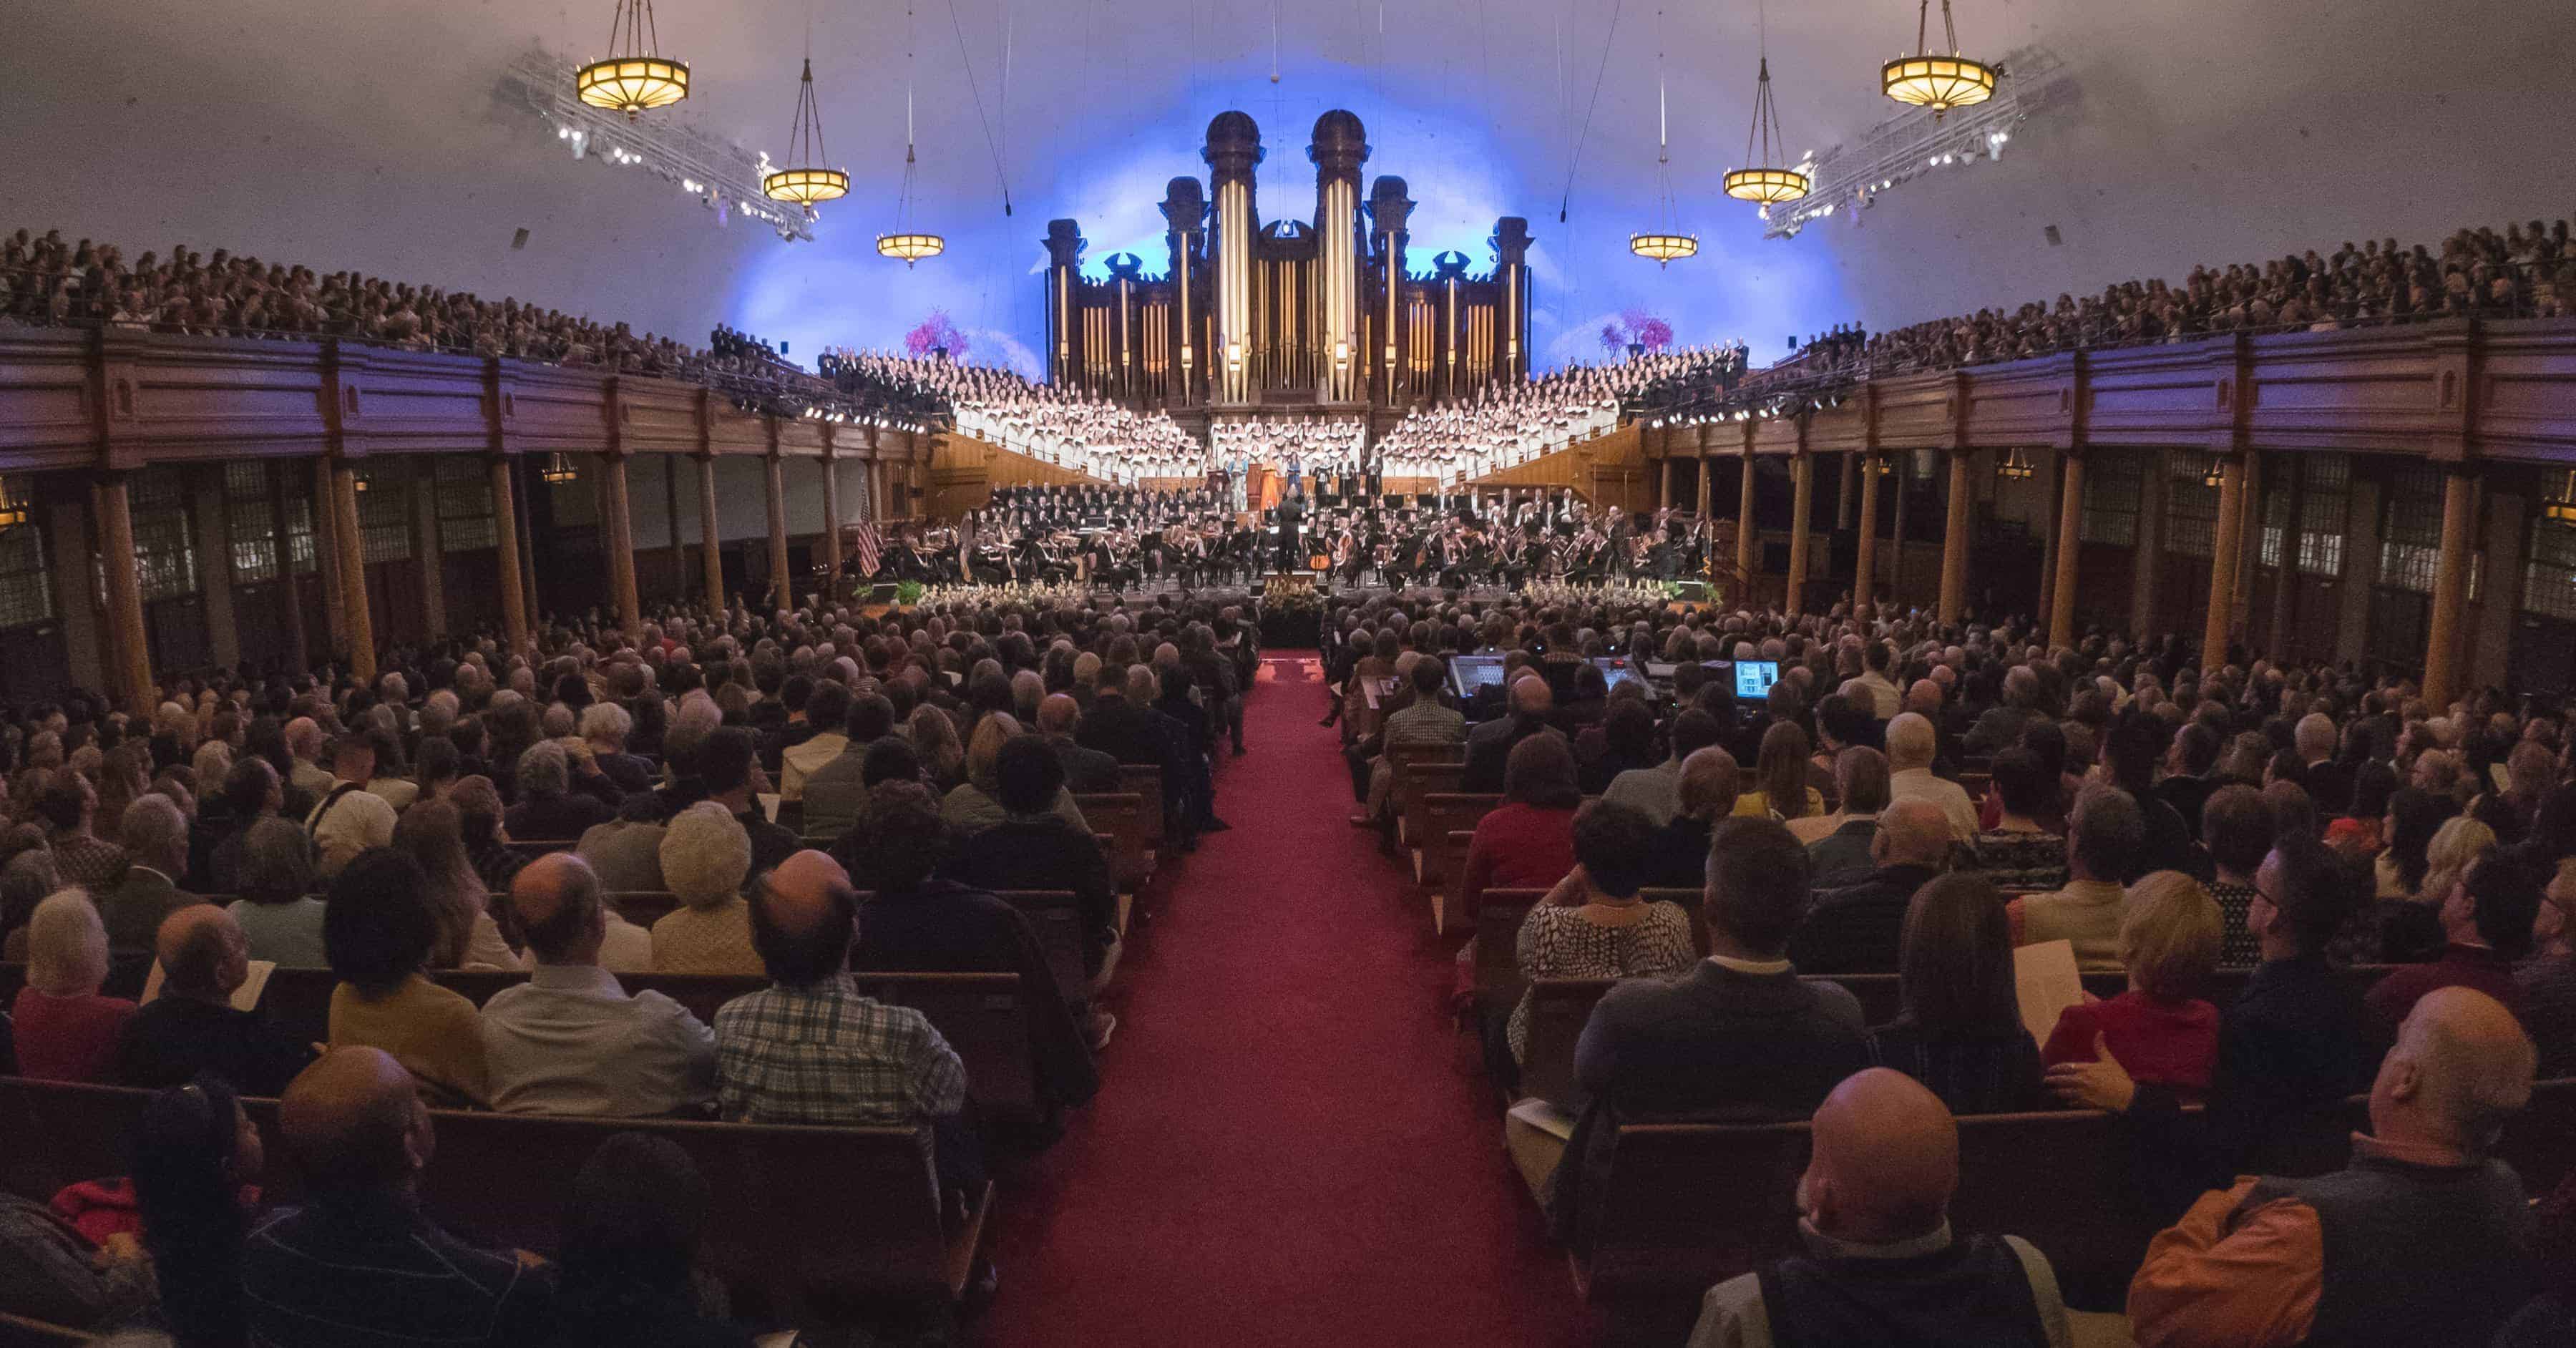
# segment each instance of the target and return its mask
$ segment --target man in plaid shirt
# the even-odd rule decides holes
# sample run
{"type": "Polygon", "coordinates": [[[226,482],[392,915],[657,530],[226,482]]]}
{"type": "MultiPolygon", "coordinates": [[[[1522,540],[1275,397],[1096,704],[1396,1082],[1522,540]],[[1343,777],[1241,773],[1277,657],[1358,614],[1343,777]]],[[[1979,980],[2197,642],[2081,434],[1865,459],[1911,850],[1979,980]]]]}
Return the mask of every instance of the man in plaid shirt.
{"type": "Polygon", "coordinates": [[[811,849],[797,852],[758,881],[750,898],[753,938],[773,986],[726,1002],[715,1015],[719,1105],[724,1119],[755,1124],[937,1125],[940,1174],[951,1185],[969,1183],[974,1169],[972,1132],[959,1117],[966,1103],[966,1079],[960,1059],[919,1010],[880,1003],[859,993],[846,968],[857,933],[857,900],[846,871],[826,854],[811,849]]]}

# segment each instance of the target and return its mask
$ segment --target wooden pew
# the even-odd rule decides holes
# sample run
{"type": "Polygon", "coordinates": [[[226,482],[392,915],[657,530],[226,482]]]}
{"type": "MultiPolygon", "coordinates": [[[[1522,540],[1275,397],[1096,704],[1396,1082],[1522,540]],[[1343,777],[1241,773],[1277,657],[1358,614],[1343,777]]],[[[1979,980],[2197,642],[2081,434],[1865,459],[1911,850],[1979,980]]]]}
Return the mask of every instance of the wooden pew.
{"type": "Polygon", "coordinates": [[[1072,891],[1000,891],[997,895],[1022,913],[1035,932],[1049,968],[1061,993],[1068,997],[1086,996],[1091,978],[1085,966],[1083,918],[1072,891]]]}
{"type": "Polygon", "coordinates": [[[82,1330],[15,1315],[0,1313],[0,1348],[76,1348],[96,1342],[90,1334],[82,1330]]]}
{"type": "Polygon", "coordinates": [[[1119,890],[1132,893],[1149,876],[1156,860],[1154,837],[1161,812],[1159,796],[1149,797],[1136,792],[1084,793],[1073,798],[1094,833],[1108,836],[1114,840],[1106,854],[1119,890]]]}
{"type": "MultiPolygon", "coordinates": [[[[1809,1125],[1802,1121],[1766,1124],[1626,1123],[1617,1126],[1605,1187],[1586,1201],[1574,1267],[1577,1289],[1590,1301],[1624,1309],[1634,1324],[1685,1323],[1708,1286],[1796,1248],[1794,1192],[1809,1149],[1809,1125]]],[[[1958,1231],[2020,1235],[2046,1254],[2070,1303],[2085,1309],[2116,1309],[2161,1220],[2131,1193],[2129,1143],[2108,1113],[2071,1111],[1966,1116],[1959,1119],[1961,1176],[1949,1217],[1958,1231]]],[[[2529,1193],[2544,1193],[2576,1163],[2576,1078],[2537,1083],[2530,1105],[2508,1122],[2497,1154],[2516,1166],[2529,1193]]],[[[2345,1163],[2349,1123],[2366,1118],[2367,1100],[2346,1101],[2346,1118],[2325,1118],[2312,1151],[2324,1169],[2345,1163]]]]}
{"type": "Polygon", "coordinates": [[[553,839],[537,840],[511,839],[504,846],[524,860],[531,860],[549,853],[575,851],[578,846],[578,839],[553,839]]]}
{"type": "Polygon", "coordinates": [[[1145,814],[1149,851],[1159,851],[1165,840],[1165,823],[1162,806],[1165,799],[1160,766],[1121,764],[1120,769],[1120,791],[1139,795],[1146,804],[1145,814]]]}
{"type": "Polygon", "coordinates": [[[1412,813],[1426,789],[1455,791],[1463,764],[1458,745],[1397,745],[1388,747],[1385,754],[1391,774],[1389,804],[1397,823],[1398,845],[1412,846],[1412,813]]]}
{"type": "Polygon", "coordinates": [[[648,929],[657,921],[679,907],[677,896],[667,891],[619,891],[603,893],[603,900],[628,922],[648,929]]]}
{"type": "Polygon", "coordinates": [[[1463,778],[1464,759],[1421,757],[1403,761],[1398,765],[1395,786],[1400,844],[1418,853],[1430,836],[1426,802],[1431,794],[1458,792],[1463,778]]]}
{"type": "Polygon", "coordinates": [[[1482,817],[1500,804],[1500,794],[1436,792],[1425,795],[1416,837],[1416,879],[1433,896],[1436,927],[1443,887],[1456,873],[1455,865],[1464,859],[1463,848],[1453,855],[1449,852],[1449,834],[1460,831],[1471,832],[1482,817]]]}
{"type": "MultiPolygon", "coordinates": [[[[984,1109],[1010,1117],[1031,1117],[1041,1112],[1032,1057],[1031,1017],[1017,973],[905,973],[856,973],[858,990],[883,1002],[909,1006],[922,1012],[955,1050],[966,1068],[970,1092],[984,1109]]],[[[337,979],[328,969],[275,969],[263,994],[260,1010],[267,1019],[302,1042],[327,1042],[328,1007],[337,979]]],[[[630,993],[649,990],[663,993],[709,1024],[723,1003],[769,985],[764,977],[657,973],[619,975],[620,985],[630,993]]],[[[480,1006],[502,989],[526,981],[525,973],[485,970],[432,972],[430,978],[480,1006]]]]}
{"type": "Polygon", "coordinates": [[[1487,1016],[1507,1016],[1517,1003],[1526,984],[1519,971],[1516,954],[1518,935],[1530,911],[1547,893],[1537,889],[1487,889],[1475,913],[1475,993],[1479,1011],[1487,1016]]]}
{"type": "MultiPolygon", "coordinates": [[[[1573,1056],[1576,1043],[1594,1005],[1615,981],[1604,979],[1541,979],[1529,985],[1531,1000],[1523,1067],[1523,1092],[1577,1112],[1587,1098],[1573,1080],[1573,1056]]],[[[1861,1004],[1865,1023],[1874,1027],[1892,1022],[1903,1010],[1899,977],[1893,974],[1811,975],[1819,981],[1833,981],[1852,991],[1861,1004]]],[[[2223,1007],[2240,996],[2252,970],[2221,969],[2203,996],[2223,1007]]],[[[2085,990],[2106,999],[2126,990],[2126,976],[2115,974],[2084,974],[2085,990]]],[[[2352,966],[2343,973],[2365,989],[2397,965],[2352,966]]]]}
{"type": "MultiPolygon", "coordinates": [[[[710,1200],[702,1256],[706,1266],[759,1305],[793,1316],[799,1308],[869,1297],[952,1304],[970,1287],[991,1209],[991,1185],[986,1185],[958,1230],[943,1228],[928,1127],[800,1127],[669,1120],[591,1120],[433,1111],[439,1156],[423,1175],[424,1206],[441,1223],[494,1245],[552,1253],[575,1175],[603,1140],[617,1132],[642,1131],[670,1139],[689,1153],[706,1179],[710,1200]]],[[[39,1202],[67,1182],[126,1173],[130,1134],[150,1092],[0,1077],[0,1183],[39,1202]]],[[[297,1203],[302,1184],[277,1136],[275,1101],[246,1101],[246,1108],[266,1136],[268,1202],[297,1203]]]]}

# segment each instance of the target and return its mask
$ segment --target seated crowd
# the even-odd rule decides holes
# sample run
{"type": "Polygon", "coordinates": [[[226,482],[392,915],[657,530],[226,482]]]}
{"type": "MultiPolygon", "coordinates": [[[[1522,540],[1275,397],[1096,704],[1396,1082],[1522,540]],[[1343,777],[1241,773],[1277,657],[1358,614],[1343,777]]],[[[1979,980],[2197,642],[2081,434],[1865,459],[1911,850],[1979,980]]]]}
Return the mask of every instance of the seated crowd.
{"type": "Polygon", "coordinates": [[[1523,980],[1614,979],[1573,1046],[1568,1100],[1527,1100],[1530,996],[1475,1007],[1498,1088],[1571,1130],[1524,1162],[1557,1234],[1583,1253],[1621,1123],[1814,1118],[1814,1156],[1799,1194],[1807,1254],[1711,1290],[1693,1343],[2065,1342],[2044,1251],[1950,1232],[1941,1215],[1958,1175],[1956,1116],[2083,1107],[2121,1116],[2140,1202],[2166,1223],[2127,1299],[2141,1344],[2540,1343],[2567,1331],[2568,1302],[2549,1296],[2519,1179],[2489,1149],[2540,1079],[2576,1077],[2576,795],[2568,711],[2484,692],[2447,707],[2427,707],[2405,679],[2243,657],[2204,673],[2175,640],[2139,645],[2102,633],[2052,652],[2024,626],[1939,625],[1919,615],[1686,612],[1582,602],[1466,604],[1379,597],[1328,610],[1328,666],[1344,677],[1395,679],[1375,718],[1346,728],[1360,826],[1392,824],[1402,757],[1451,755],[1461,790],[1497,800],[1474,829],[1453,890],[1472,918],[1489,892],[1536,892],[1509,957],[1523,980]],[[2056,942],[2125,990],[2065,1006],[2052,1026],[2025,1027],[2014,950],[2056,942]],[[2346,1170],[2317,1174],[2314,1141],[2363,1095],[2371,1118],[2346,1170]],[[1588,677],[1601,654],[1676,661],[1669,692],[1588,677]],[[1503,657],[1504,685],[1457,704],[1445,664],[1466,653],[1503,657]],[[1778,660],[1782,677],[1755,703],[1701,661],[1778,660]],[[1894,975],[1898,1010],[1878,1025],[1836,976],[1894,975]],[[2242,992],[2221,1004],[2207,992],[2222,970],[2242,992]]]}
{"type": "MultiPolygon", "coordinates": [[[[611,1142],[579,1187],[606,1207],[570,1218],[558,1264],[541,1272],[444,1235],[404,1194],[428,1160],[429,1108],[600,1118],[931,1127],[944,1191],[971,1196],[993,1151],[1044,1147],[1062,1110],[1089,1102],[1117,1018],[1101,1003],[1123,934],[1118,881],[1074,791],[1119,791],[1125,766],[1157,771],[1174,843],[1215,827],[1210,751],[1249,680],[1250,643],[1219,649],[1209,624],[1241,616],[1212,606],[957,603],[879,618],[839,609],[663,619],[630,644],[611,626],[550,627],[539,654],[510,654],[486,639],[393,653],[373,686],[308,678],[174,680],[154,717],[133,720],[88,697],[18,711],[0,729],[0,932],[20,983],[0,1022],[0,1075],[156,1089],[143,1126],[172,1149],[191,1267],[159,1269],[160,1299],[111,1252],[47,1264],[42,1289],[0,1278],[0,1309],[92,1326],[157,1322],[189,1342],[337,1343],[325,1321],[417,1335],[444,1323],[458,1342],[745,1342],[729,1328],[692,1338],[693,1313],[629,1338],[645,1306],[690,1308],[686,1248],[695,1236],[686,1159],[641,1136],[611,1142]],[[854,973],[1006,972],[1021,978],[1038,1118],[999,1120],[975,1108],[966,1063],[924,1012],[871,997],[854,973]],[[284,1098],[279,1121],[313,1202],[275,1215],[206,1196],[257,1184],[256,1132],[233,1128],[235,1097],[284,1098]],[[246,1005],[267,968],[326,970],[332,985],[324,1041],[312,1043],[246,1005]],[[1069,890],[1081,930],[1080,978],[1065,986],[1029,917],[1000,893],[1069,890]],[[620,978],[731,975],[745,986],[706,1020],[662,992],[620,978]],[[297,1261],[382,1244],[376,1284],[295,1278],[297,1261]],[[526,973],[478,1004],[441,980],[460,969],[526,973]],[[382,1293],[431,1267],[438,1286],[393,1299],[382,1293]]],[[[0,1268],[83,1239],[36,1207],[0,1209],[0,1268]]],[[[149,1257],[164,1253],[156,1195],[137,1161],[149,1257]]]]}
{"type": "Polygon", "coordinates": [[[2264,262],[2195,267],[2183,281],[2131,280],[2092,294],[1926,321],[1875,333],[1853,323],[1816,336],[1776,364],[1739,381],[1708,370],[1656,385],[1643,402],[1663,408],[1739,393],[1751,396],[1788,383],[2023,359],[2065,350],[2179,340],[2238,331],[2329,331],[2349,326],[2455,317],[2554,317],[2576,312],[2576,258],[2566,218],[2547,224],[2537,219],[2498,230],[2486,227],[2459,229],[2438,246],[2402,247],[2396,239],[2345,241],[2329,255],[2313,249],[2264,262]]]}

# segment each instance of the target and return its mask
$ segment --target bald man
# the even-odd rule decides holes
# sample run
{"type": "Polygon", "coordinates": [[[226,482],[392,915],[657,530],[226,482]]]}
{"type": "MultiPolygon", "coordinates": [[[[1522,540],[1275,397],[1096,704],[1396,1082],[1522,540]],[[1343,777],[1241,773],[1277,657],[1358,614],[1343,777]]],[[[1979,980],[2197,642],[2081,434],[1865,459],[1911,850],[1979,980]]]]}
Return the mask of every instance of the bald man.
{"type": "MultiPolygon", "coordinates": [[[[754,883],[750,897],[753,942],[771,979],[771,987],[728,1001],[714,1016],[720,1110],[726,1119],[758,1123],[901,1125],[952,1119],[964,1108],[967,1087],[962,1062],[925,1016],[912,1008],[882,1004],[860,993],[848,975],[848,960],[858,929],[857,897],[841,864],[820,851],[798,851],[754,883]]],[[[956,1179],[950,1140],[943,1132],[940,1159],[943,1175],[956,1179]]]]}
{"type": "MultiPolygon", "coordinates": [[[[490,1079],[490,1105],[499,1112],[646,1118],[701,1110],[714,1096],[715,1048],[713,1033],[686,1009],[656,990],[629,995],[602,959],[610,919],[597,877],[580,857],[560,852],[541,856],[520,870],[511,884],[511,907],[536,962],[528,982],[496,992],[478,1016],[490,1079]]],[[[620,922],[642,936],[649,965],[650,934],[620,922]]]]}
{"type": "Polygon", "coordinates": [[[249,978],[248,942],[237,921],[222,907],[201,903],[174,911],[159,924],[154,950],[163,975],[160,995],[127,1020],[120,1031],[115,1064],[116,1081],[129,1087],[158,1088],[185,1084],[204,1071],[221,1077],[246,1096],[276,1096],[311,1060],[311,1050],[253,1013],[235,1009],[230,1000],[249,978]]]}
{"type": "Polygon", "coordinates": [[[1510,714],[1479,725],[1468,736],[1460,790],[1472,793],[1499,793],[1503,788],[1504,771],[1512,748],[1530,735],[1552,732],[1553,693],[1547,680],[1535,667],[1525,667],[1507,691],[1510,714]]]}
{"type": "Polygon", "coordinates": [[[1914,1079],[1881,1067],[1850,1075],[1828,1095],[1812,1116],[1812,1157],[1797,1190],[1805,1252],[1715,1286],[1707,1293],[1689,1348],[1767,1348],[1778,1342],[1825,1345],[1960,1344],[2062,1348],[2072,1342],[2068,1317],[2046,1257],[2017,1236],[1953,1235],[1945,1211],[1960,1177],[1956,1122],[1938,1097],[1914,1079]]]}
{"type": "Polygon", "coordinates": [[[2413,1005],[2369,1093],[2370,1133],[2355,1135],[2348,1168],[2313,1179],[2250,1178],[2201,1198],[2178,1224],[2157,1236],[2130,1290],[2128,1309],[2140,1348],[2280,1348],[2307,1342],[2370,1346],[2484,1344],[2534,1290],[2530,1216],[2520,1179],[2509,1165],[2488,1155],[2504,1124],[2530,1099],[2536,1058],[2533,1047],[2506,1006],[2470,987],[2431,991],[2413,1005]]]}
{"type": "Polygon", "coordinates": [[[1874,868],[1867,878],[1846,886],[1822,891],[1790,944],[1790,959],[1802,974],[1896,973],[1901,930],[1913,894],[1948,868],[1954,837],[1940,807],[1924,799],[1898,800],[1880,811],[1871,845],[1874,868]]]}
{"type": "Polygon", "coordinates": [[[1057,693],[1045,697],[1039,704],[1036,728],[1065,769],[1066,789],[1078,794],[1118,791],[1121,781],[1118,760],[1110,754],[1082,746],[1077,739],[1081,710],[1078,702],[1069,694],[1057,693]]]}
{"type": "Polygon", "coordinates": [[[510,1345],[542,1342],[553,1321],[553,1294],[544,1276],[511,1254],[474,1248],[440,1230],[419,1207],[419,1177],[435,1153],[435,1129],[409,1072],[380,1049],[350,1046],[332,1050],[294,1079],[278,1105],[280,1134],[294,1169],[305,1180],[306,1206],[277,1213],[249,1233],[241,1261],[249,1341],[273,1348],[345,1348],[349,1345],[510,1345]]]}
{"type": "Polygon", "coordinates": [[[1933,770],[1938,752],[1938,734],[1932,721],[1921,715],[1909,712],[1896,716],[1886,727],[1886,754],[1890,771],[1890,790],[1892,800],[1924,799],[1941,808],[1958,842],[1973,843],[1978,827],[1977,810],[1959,783],[1935,775],[1933,770]]]}

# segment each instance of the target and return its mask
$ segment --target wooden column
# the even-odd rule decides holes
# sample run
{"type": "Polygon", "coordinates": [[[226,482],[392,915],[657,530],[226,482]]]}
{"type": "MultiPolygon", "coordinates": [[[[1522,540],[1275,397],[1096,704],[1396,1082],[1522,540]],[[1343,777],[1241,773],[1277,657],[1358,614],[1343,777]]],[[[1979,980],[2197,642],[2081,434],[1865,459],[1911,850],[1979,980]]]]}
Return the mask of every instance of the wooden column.
{"type": "Polygon", "coordinates": [[[1884,468],[1874,455],[1864,459],[1859,472],[1858,532],[1854,594],[1855,611],[1873,602],[1877,575],[1877,530],[1879,489],[1878,484],[1884,468]]]}
{"type": "Polygon", "coordinates": [[[2173,487],[2173,456],[2183,451],[2146,451],[2132,552],[2132,590],[2127,627],[2132,633],[2149,634],[2159,631],[2161,559],[2173,487]]]}
{"type": "Polygon", "coordinates": [[[438,513],[437,461],[433,454],[413,458],[410,479],[413,513],[414,549],[421,575],[421,594],[428,637],[435,639],[450,634],[444,596],[443,545],[438,513]]]}
{"type": "Polygon", "coordinates": [[[789,562],[783,479],[783,457],[774,452],[765,457],[765,492],[769,545],[769,559],[775,609],[793,608],[792,585],[788,572],[789,562]]]}
{"type": "Polygon", "coordinates": [[[1748,446],[1741,460],[1740,496],[1736,545],[1736,564],[1744,579],[1746,604],[1750,603],[1752,596],[1755,554],[1755,457],[1748,446]]]}
{"type": "Polygon", "coordinates": [[[726,608],[723,578],[720,534],[718,518],[714,457],[711,453],[697,456],[701,527],[700,559],[704,589],[704,603],[709,615],[721,615],[726,608]]]}
{"type": "Polygon", "coordinates": [[[2465,467],[2455,465],[2446,478],[2440,551],[2430,603],[2430,618],[2425,666],[2424,699],[2435,714],[2444,714],[2461,690],[2461,621],[2466,604],[2478,503],[2478,481],[2465,467]]]}
{"type": "Polygon", "coordinates": [[[335,514],[338,520],[338,548],[350,675],[359,683],[371,685],[377,675],[372,622],[365,577],[364,544],[356,492],[357,467],[351,460],[329,460],[335,514]]]}
{"type": "Polygon", "coordinates": [[[126,473],[103,474],[94,488],[93,501],[100,532],[100,555],[103,559],[111,676],[117,699],[133,717],[149,718],[157,708],[158,695],[151,672],[126,473]]]}
{"type": "Polygon", "coordinates": [[[334,656],[347,645],[347,602],[342,580],[341,518],[329,458],[312,459],[311,486],[316,558],[326,620],[326,640],[334,656]]]}
{"type": "Polygon", "coordinates": [[[642,622],[636,577],[631,504],[628,477],[628,455],[621,453],[603,454],[607,538],[611,576],[611,599],[628,642],[640,642],[642,622]]]}
{"type": "Polygon", "coordinates": [[[1706,455],[1704,438],[1698,446],[1697,469],[1698,483],[1696,495],[1698,517],[1706,521],[1712,513],[1713,501],[1713,461],[1706,455]]]}
{"type": "Polygon", "coordinates": [[[1891,457],[1890,471],[1898,480],[1891,539],[1890,597],[1897,609],[1902,612],[1906,602],[1904,581],[1907,576],[1905,546],[1907,535],[1906,529],[1911,477],[1912,456],[1910,451],[1901,451],[1891,457]]]}
{"type": "Polygon", "coordinates": [[[2074,616],[2082,500],[2083,459],[2071,453],[2060,456],[2060,500],[2048,641],[2052,648],[2072,648],[2076,635],[2074,616]]]}
{"type": "Polygon", "coordinates": [[[2041,558],[2042,572],[2036,616],[2044,632],[2052,620],[2054,600],[2054,580],[2058,559],[2058,548],[2063,503],[2060,488],[2070,454],[2063,452],[2052,452],[2046,456],[2049,474],[2045,489],[2046,519],[2041,558]]]}
{"type": "Polygon", "coordinates": [[[1846,530],[1855,527],[1856,495],[1856,483],[1861,452],[1856,450],[1846,452],[1840,456],[1840,483],[1837,501],[1837,530],[1846,530]]]}
{"type": "Polygon", "coordinates": [[[530,633],[528,598],[524,585],[522,552],[518,521],[518,507],[511,461],[507,456],[494,454],[486,462],[495,530],[497,579],[506,648],[512,652],[528,649],[530,633]]]}
{"type": "Polygon", "coordinates": [[[213,664],[230,671],[241,662],[239,630],[233,596],[228,489],[225,467],[217,463],[194,471],[191,485],[204,610],[213,664]]]}
{"type": "Polygon", "coordinates": [[[2218,460],[2221,474],[2220,499],[2214,534],[2212,566],[2203,634],[2202,665],[2205,672],[2224,666],[2235,598],[2236,575],[2241,560],[2242,516],[2246,496],[2243,455],[2227,455],[2218,460]]]}
{"type": "Polygon", "coordinates": [[[1802,611],[1804,586],[1807,580],[1812,531],[1810,526],[1812,511],[1812,455],[1801,450],[1792,456],[1793,500],[1785,610],[1793,614],[1802,611]]]}
{"type": "Polygon", "coordinates": [[[45,512],[49,570],[66,653],[67,675],[76,686],[108,689],[114,664],[92,586],[93,536],[97,494],[86,473],[43,474],[38,479],[38,499],[45,512]]]}
{"type": "Polygon", "coordinates": [[[2269,490],[2264,464],[2259,453],[2249,448],[2243,456],[2244,481],[2238,519],[2239,557],[2230,612],[2233,618],[2232,629],[2251,639],[2252,626],[2251,609],[2254,580],[2260,564],[2265,492],[2269,490]]]}
{"type": "Polygon", "coordinates": [[[1959,622],[1964,612],[1968,579],[1969,523],[1973,484],[1972,470],[1973,451],[1956,447],[1949,452],[1949,495],[1943,553],[1939,607],[1939,620],[1946,624],[1959,622]]]}
{"type": "Polygon", "coordinates": [[[840,497],[837,476],[837,458],[828,456],[818,461],[821,468],[824,527],[822,542],[822,563],[825,569],[825,591],[827,595],[836,587],[842,560],[840,497]]]}

